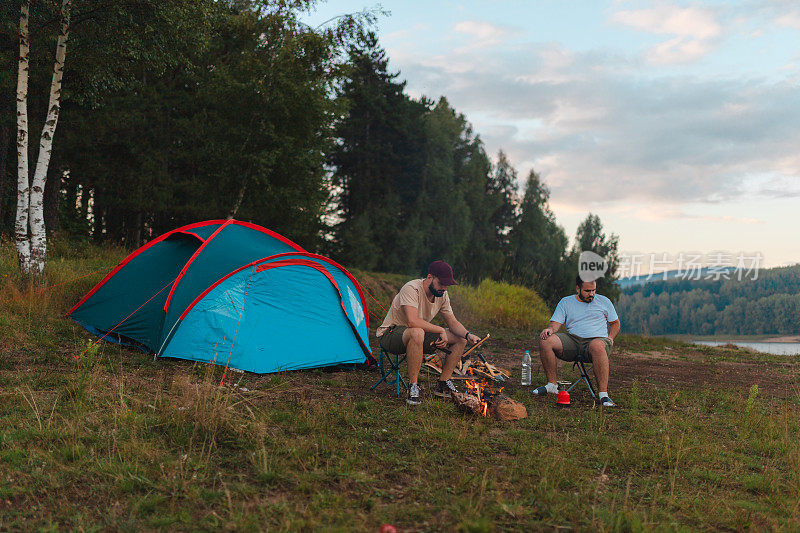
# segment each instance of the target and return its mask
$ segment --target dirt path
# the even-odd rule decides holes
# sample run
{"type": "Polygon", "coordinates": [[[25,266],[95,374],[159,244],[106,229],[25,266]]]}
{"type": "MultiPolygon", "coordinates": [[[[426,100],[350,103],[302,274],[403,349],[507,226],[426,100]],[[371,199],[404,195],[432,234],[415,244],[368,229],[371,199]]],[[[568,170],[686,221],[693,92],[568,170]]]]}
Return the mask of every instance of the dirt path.
{"type": "MultiPolygon", "coordinates": [[[[742,388],[747,390],[754,384],[758,385],[760,393],[767,397],[781,398],[796,397],[800,394],[800,359],[796,362],[785,362],[759,361],[760,354],[734,349],[720,349],[717,353],[741,360],[715,360],[707,354],[689,347],[682,349],[667,348],[663,350],[633,350],[618,346],[612,354],[610,388],[631,386],[635,379],[640,386],[661,387],[684,390],[707,387],[716,388],[742,388]]],[[[520,356],[523,348],[513,345],[509,347],[504,346],[493,358],[502,366],[514,368],[519,366],[520,356]]],[[[543,376],[543,371],[538,360],[538,351],[531,355],[534,361],[534,375],[543,376]]],[[[570,365],[563,364],[559,371],[572,369],[570,365]]]]}
{"type": "MultiPolygon", "coordinates": [[[[640,386],[684,390],[695,388],[742,388],[746,391],[754,384],[758,385],[760,394],[766,397],[781,398],[797,397],[800,393],[800,357],[794,362],[793,358],[773,358],[744,350],[723,347],[714,350],[714,356],[690,346],[668,347],[657,350],[632,349],[623,345],[615,347],[612,357],[610,388],[630,387],[635,379],[640,386]]],[[[492,344],[483,354],[491,361],[504,368],[518,369],[523,351],[531,348],[529,339],[521,338],[492,338],[492,344]]],[[[542,378],[543,373],[536,348],[532,353],[534,377],[542,378]]],[[[559,376],[571,371],[571,365],[563,364],[559,370],[559,376]]]]}

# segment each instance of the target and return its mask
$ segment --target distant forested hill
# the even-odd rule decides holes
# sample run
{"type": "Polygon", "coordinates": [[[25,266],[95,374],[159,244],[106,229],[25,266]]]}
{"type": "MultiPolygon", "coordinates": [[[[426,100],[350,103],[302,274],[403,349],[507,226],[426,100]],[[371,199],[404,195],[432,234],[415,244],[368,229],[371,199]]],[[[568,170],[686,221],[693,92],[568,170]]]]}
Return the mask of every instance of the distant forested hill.
{"type": "Polygon", "coordinates": [[[749,334],[800,334],[800,264],[794,266],[760,270],[757,279],[738,280],[733,273],[728,280],[675,280],[661,281],[628,288],[623,291],[617,304],[619,314],[626,332],[650,334],[744,335],[749,334]]]}

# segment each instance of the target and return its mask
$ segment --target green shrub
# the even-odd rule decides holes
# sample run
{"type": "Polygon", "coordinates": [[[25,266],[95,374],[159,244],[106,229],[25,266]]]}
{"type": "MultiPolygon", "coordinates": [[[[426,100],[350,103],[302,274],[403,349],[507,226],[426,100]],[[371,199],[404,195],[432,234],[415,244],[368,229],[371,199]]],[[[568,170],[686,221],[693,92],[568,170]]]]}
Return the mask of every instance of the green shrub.
{"type": "Polygon", "coordinates": [[[544,327],[548,322],[551,315],[550,311],[539,295],[533,289],[501,282],[485,279],[477,287],[465,286],[457,286],[449,288],[452,302],[456,316],[466,323],[506,328],[525,329],[544,327]]]}

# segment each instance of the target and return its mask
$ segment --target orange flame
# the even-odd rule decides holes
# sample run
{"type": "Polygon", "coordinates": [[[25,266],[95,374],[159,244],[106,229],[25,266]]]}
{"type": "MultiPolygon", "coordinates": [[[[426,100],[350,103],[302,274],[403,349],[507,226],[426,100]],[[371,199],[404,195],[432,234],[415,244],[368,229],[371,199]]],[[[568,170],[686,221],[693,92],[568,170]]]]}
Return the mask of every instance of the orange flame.
{"type": "Polygon", "coordinates": [[[481,415],[485,417],[488,416],[488,402],[484,400],[486,386],[482,388],[480,383],[473,381],[466,381],[466,386],[474,396],[475,395],[480,402],[481,406],[481,415]]]}

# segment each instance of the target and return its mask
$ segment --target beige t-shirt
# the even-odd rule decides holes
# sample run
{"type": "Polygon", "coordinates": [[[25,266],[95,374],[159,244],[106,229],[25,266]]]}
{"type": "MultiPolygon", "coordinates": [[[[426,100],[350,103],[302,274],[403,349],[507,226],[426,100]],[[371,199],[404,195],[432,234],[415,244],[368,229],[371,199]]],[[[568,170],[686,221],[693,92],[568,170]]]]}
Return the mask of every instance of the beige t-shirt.
{"type": "Polygon", "coordinates": [[[423,284],[424,279],[416,279],[406,283],[395,297],[382,324],[376,331],[376,336],[381,337],[389,327],[396,325],[407,326],[406,315],[402,308],[403,304],[417,309],[417,315],[420,319],[430,322],[439,311],[444,315],[453,315],[449,295],[446,291],[442,298],[436,298],[431,303],[426,296],[423,284]]]}

